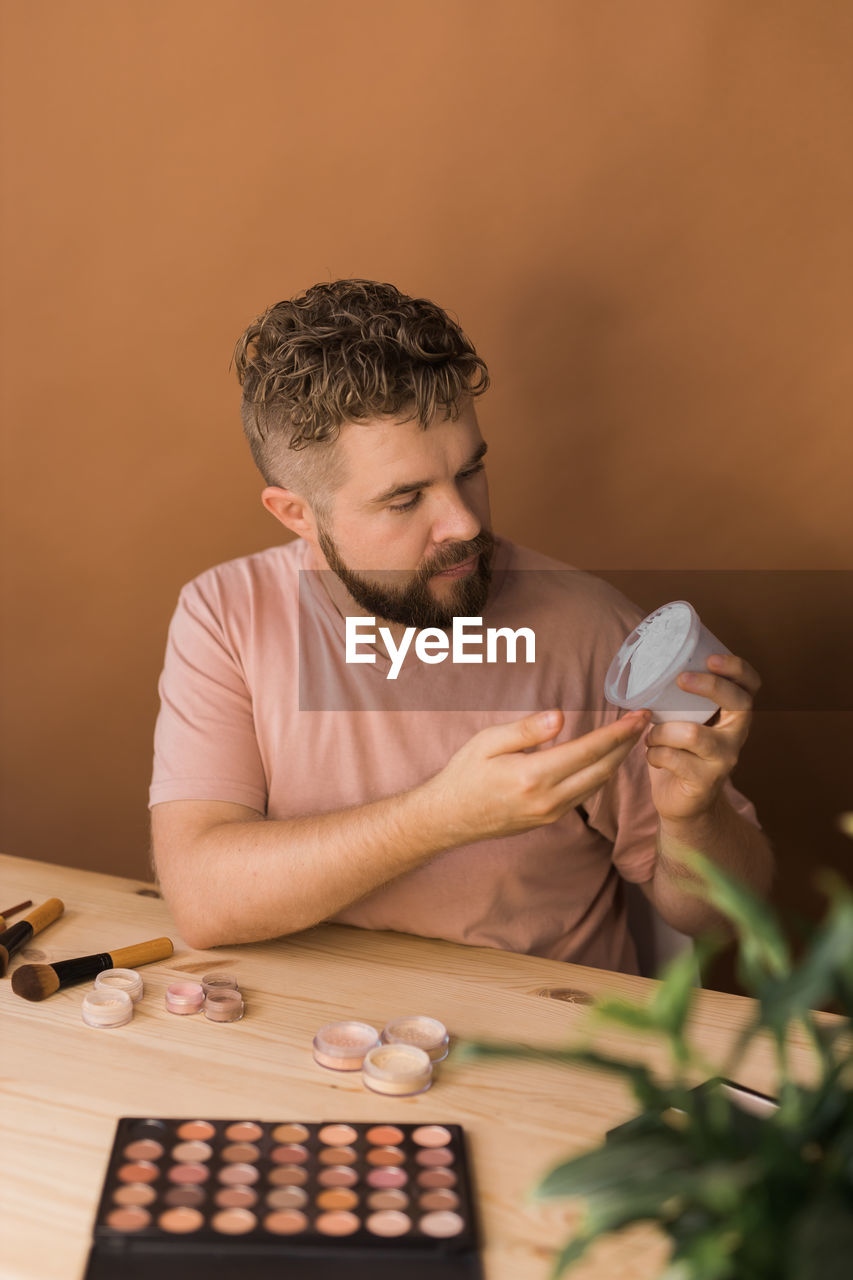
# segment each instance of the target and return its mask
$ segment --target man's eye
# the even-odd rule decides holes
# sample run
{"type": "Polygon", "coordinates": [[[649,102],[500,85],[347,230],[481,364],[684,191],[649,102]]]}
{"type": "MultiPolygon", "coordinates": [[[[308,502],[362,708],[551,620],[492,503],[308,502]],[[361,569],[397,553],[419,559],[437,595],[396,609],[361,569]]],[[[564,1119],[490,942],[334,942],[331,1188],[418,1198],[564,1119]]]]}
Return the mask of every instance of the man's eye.
{"type": "Polygon", "coordinates": [[[405,512],[411,510],[418,504],[421,499],[421,492],[416,492],[411,499],[404,503],[393,505],[389,505],[388,510],[397,513],[405,512]]]}
{"type": "Polygon", "coordinates": [[[467,479],[484,470],[484,463],[481,461],[467,470],[459,473],[459,479],[467,479]]]}

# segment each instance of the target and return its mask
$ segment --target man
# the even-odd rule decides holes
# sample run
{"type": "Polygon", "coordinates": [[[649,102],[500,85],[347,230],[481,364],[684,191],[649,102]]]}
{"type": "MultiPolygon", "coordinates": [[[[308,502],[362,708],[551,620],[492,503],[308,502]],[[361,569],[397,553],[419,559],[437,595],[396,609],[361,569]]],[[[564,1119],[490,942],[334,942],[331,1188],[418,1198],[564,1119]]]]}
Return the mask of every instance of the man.
{"type": "Polygon", "coordinates": [[[692,935],[713,922],[713,912],[686,887],[683,848],[698,847],[761,891],[768,884],[772,858],[751,806],[727,780],[746,736],[758,677],[743,660],[725,655],[689,683],[722,708],[714,725],[671,723],[648,728],[648,712],[619,716],[602,698],[603,673],[640,615],[614,588],[493,536],[476,400],[488,387],[487,369],[460,328],[437,305],[370,281],[341,279],[271,308],[246,331],[236,350],[244,429],[265,482],[263,505],[297,540],[213,569],[184,588],[171,628],[163,676],[151,795],[154,856],[160,881],[184,938],[195,947],[262,939],[306,928],[327,919],[499,947],[631,971],[636,965],[619,877],[637,882],[666,921],[692,935]],[[536,636],[535,661],[478,666],[449,660],[447,630],[461,617],[536,636]],[[401,666],[399,654],[417,628],[420,654],[401,666]],[[364,643],[347,649],[353,621],[364,643]]]}

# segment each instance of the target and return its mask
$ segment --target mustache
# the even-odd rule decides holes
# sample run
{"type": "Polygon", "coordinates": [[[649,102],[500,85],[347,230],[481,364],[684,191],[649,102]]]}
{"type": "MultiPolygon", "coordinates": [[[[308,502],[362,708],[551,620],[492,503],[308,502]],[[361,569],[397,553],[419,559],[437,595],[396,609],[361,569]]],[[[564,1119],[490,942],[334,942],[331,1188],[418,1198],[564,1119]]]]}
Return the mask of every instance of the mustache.
{"type": "Polygon", "coordinates": [[[420,567],[417,574],[419,581],[426,582],[435,574],[454,567],[469,560],[474,556],[485,556],[487,566],[494,550],[495,542],[494,535],[488,531],[482,531],[475,538],[463,543],[457,543],[439,550],[428,563],[420,567]]]}

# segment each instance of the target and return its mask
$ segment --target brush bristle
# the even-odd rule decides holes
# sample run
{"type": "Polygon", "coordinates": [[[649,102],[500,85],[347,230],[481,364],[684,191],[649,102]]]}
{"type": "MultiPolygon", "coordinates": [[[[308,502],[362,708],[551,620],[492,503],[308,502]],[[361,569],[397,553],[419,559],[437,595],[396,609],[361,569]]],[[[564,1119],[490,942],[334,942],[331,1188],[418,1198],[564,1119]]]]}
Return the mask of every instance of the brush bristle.
{"type": "Polygon", "coordinates": [[[59,989],[60,985],[59,977],[53,967],[47,964],[27,964],[17,968],[12,974],[11,981],[12,990],[18,995],[30,1001],[40,1001],[51,995],[59,989]]]}
{"type": "Polygon", "coordinates": [[[7,950],[4,946],[0,945],[0,977],[4,977],[8,969],[9,959],[9,954],[7,950]]]}

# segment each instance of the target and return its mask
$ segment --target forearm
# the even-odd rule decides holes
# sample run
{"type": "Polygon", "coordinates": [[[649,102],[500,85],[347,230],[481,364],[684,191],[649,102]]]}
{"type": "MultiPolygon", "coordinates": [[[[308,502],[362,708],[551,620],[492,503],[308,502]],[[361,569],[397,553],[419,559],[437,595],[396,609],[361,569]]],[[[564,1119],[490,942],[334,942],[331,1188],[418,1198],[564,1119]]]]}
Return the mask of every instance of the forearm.
{"type": "Polygon", "coordinates": [[[720,797],[714,809],[696,819],[673,821],[659,819],[658,851],[653,884],[654,903],[659,912],[673,927],[693,936],[723,924],[722,917],[701,897],[697,897],[690,887],[697,879],[685,863],[684,853],[692,849],[702,852],[728,873],[739,879],[760,896],[766,894],[772,881],[774,859],[769,842],[761,830],[738,814],[724,797],[720,797]]]}
{"type": "Polygon", "coordinates": [[[185,940],[197,948],[256,941],[302,930],[323,921],[397,877],[421,865],[450,845],[450,834],[423,787],[362,806],[324,814],[279,821],[262,819],[218,822],[192,838],[175,833],[169,847],[157,852],[156,809],[153,816],[155,856],[161,886],[185,940]]]}

